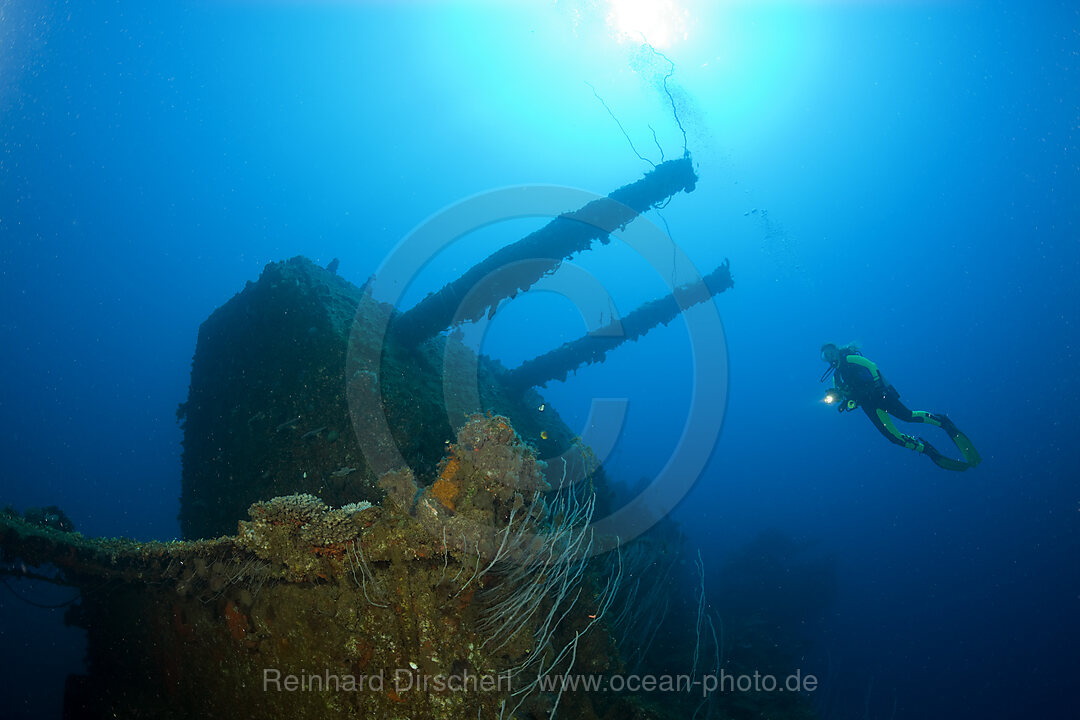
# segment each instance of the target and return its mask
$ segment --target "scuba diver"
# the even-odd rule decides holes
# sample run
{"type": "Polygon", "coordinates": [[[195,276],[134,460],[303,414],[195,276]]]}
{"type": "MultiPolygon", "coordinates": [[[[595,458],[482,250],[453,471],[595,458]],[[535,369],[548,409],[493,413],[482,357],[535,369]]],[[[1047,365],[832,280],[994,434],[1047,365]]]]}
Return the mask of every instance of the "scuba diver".
{"type": "Polygon", "coordinates": [[[926,455],[938,466],[948,470],[964,471],[981,463],[981,458],[971,442],[946,415],[908,409],[900,400],[900,394],[889,384],[873,362],[863,356],[855,346],[839,347],[831,342],[821,347],[821,358],[830,365],[821,378],[822,383],[832,374],[834,385],[826,394],[825,403],[837,405],[839,413],[861,407],[874,426],[891,442],[926,455]],[[894,418],[905,422],[929,424],[944,429],[963,456],[963,462],[943,455],[923,438],[901,433],[894,422],[894,418]]]}

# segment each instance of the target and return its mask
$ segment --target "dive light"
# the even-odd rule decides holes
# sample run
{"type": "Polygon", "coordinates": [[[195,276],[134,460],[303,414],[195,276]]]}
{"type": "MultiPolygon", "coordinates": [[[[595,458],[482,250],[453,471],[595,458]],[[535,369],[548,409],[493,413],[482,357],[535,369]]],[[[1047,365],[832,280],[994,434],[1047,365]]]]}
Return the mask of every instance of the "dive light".
{"type": "Polygon", "coordinates": [[[838,411],[842,412],[854,410],[858,407],[858,403],[853,399],[848,397],[845,388],[833,387],[827,391],[824,400],[825,404],[838,406],[838,411]]]}

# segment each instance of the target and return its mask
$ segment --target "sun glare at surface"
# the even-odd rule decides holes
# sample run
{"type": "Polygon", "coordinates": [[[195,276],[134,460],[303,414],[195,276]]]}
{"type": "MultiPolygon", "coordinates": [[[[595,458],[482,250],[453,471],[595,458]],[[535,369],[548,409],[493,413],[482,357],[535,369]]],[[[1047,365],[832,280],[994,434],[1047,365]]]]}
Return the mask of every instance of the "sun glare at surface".
{"type": "Polygon", "coordinates": [[[609,0],[607,23],[619,41],[646,42],[659,49],[668,48],[687,38],[687,31],[689,12],[673,0],[609,0]]]}

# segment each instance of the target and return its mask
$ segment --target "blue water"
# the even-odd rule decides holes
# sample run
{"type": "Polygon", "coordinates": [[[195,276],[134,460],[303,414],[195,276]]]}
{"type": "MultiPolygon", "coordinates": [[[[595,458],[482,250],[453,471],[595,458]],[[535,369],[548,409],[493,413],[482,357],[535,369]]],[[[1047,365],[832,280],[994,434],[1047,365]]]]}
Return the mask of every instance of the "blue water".
{"type": "MultiPolygon", "coordinates": [[[[425,3],[48,3],[15,0],[0,10],[0,501],[20,507],[58,503],[84,534],[169,539],[179,535],[180,438],[174,410],[185,396],[199,323],[270,263],[302,253],[361,284],[411,229],[447,206],[494,188],[551,183],[604,194],[650,170],[628,143],[653,161],[682,155],[683,141],[662,82],[668,65],[641,47],[640,29],[676,64],[669,84],[701,181],[649,221],[669,230],[686,261],[647,260],[619,240],[574,259],[624,313],[683,278],[730,258],[736,287],[716,298],[725,339],[695,337],[679,319],[544,391],[572,425],[583,426],[591,398],[628,398],[626,423],[606,464],[613,477],[629,483],[661,472],[682,437],[703,375],[729,389],[706,400],[725,420],[710,460],[673,514],[705,560],[710,597],[720,604],[725,560],[764,531],[777,530],[836,563],[835,599],[812,629],[816,645],[804,668],[829,678],[821,715],[836,718],[1067,717],[1076,715],[1080,598],[1076,425],[1080,249],[1080,16],[1072,3],[975,2],[861,3],[679,3],[660,19],[619,34],[603,2],[449,5],[425,3]],[[861,413],[838,415],[821,402],[819,345],[855,340],[914,408],[947,412],[978,446],[985,462],[968,473],[949,473],[881,438],[861,413]],[[586,83],[605,99],[623,132],[586,83]]],[[[31,608],[1,591],[0,650],[6,658],[2,717],[56,717],[64,676],[81,668],[82,636],[62,625],[62,611],[31,608]]],[[[511,365],[584,332],[591,322],[555,292],[522,296],[494,317],[483,348],[511,365]]],[[[485,231],[431,260],[406,294],[408,304],[539,224],[517,221],[502,232],[485,231]]],[[[23,582],[16,589],[44,605],[65,600],[65,591],[23,582]]]]}

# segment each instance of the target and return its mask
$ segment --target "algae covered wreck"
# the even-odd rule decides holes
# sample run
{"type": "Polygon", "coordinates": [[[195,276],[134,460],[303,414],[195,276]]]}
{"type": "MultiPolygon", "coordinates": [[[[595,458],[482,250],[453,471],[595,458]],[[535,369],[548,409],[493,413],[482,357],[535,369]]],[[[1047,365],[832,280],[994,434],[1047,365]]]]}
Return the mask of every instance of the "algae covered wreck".
{"type": "Polygon", "coordinates": [[[90,539],[7,512],[0,520],[0,542],[5,560],[55,568],[53,579],[83,591],[67,619],[88,632],[88,675],[69,679],[64,703],[69,717],[376,717],[396,718],[520,717],[650,717],[619,695],[570,691],[545,681],[575,672],[614,673],[625,669],[628,653],[618,639],[635,635],[664,595],[658,579],[642,581],[662,555],[644,551],[628,553],[619,536],[597,534],[590,523],[608,500],[607,479],[590,451],[532,389],[585,363],[601,361],[609,350],[732,285],[726,262],[704,278],[630,314],[620,340],[603,333],[572,342],[514,371],[473,353],[442,330],[490,310],[672,194],[693,189],[696,179],[689,158],[664,163],[642,179],[569,213],[508,247],[405,313],[303,257],[275,264],[209,317],[200,330],[188,398],[177,413],[185,427],[180,522],[185,541],[167,543],[90,539]],[[460,395],[445,369],[454,362],[473,370],[477,393],[460,395]],[[481,281],[507,265],[495,283],[481,281]]]}
{"type": "MultiPolygon", "coordinates": [[[[614,660],[601,627],[615,599],[620,573],[617,553],[610,560],[592,561],[588,546],[600,542],[587,528],[595,503],[580,492],[545,501],[546,487],[533,455],[502,417],[482,415],[467,422],[437,484],[419,491],[409,473],[383,479],[386,497],[381,507],[360,503],[332,509],[312,495],[299,494],[256,503],[234,537],[169,543],[90,540],[10,516],[3,518],[2,547],[32,563],[52,563],[67,582],[85,589],[80,603],[69,611],[69,620],[88,629],[90,675],[69,680],[65,704],[72,717],[446,717],[496,716],[551,700],[536,683],[543,672],[577,653],[599,671],[614,660]],[[302,678],[305,689],[291,688],[290,678],[302,678]],[[320,675],[324,686],[310,687],[320,675]]],[[[564,700],[568,707],[588,700],[584,697],[564,700]]]]}
{"type": "Polygon", "coordinates": [[[374,277],[362,288],[302,257],[266,266],[261,277],[212,314],[200,329],[188,398],[178,413],[185,427],[180,522],[184,537],[197,538],[232,532],[252,502],[277,495],[308,491],[334,506],[362,500],[379,501],[378,476],[406,465],[414,470],[423,485],[435,481],[435,468],[467,416],[488,410],[504,415],[543,458],[563,458],[584,475],[575,435],[533,389],[582,365],[602,361],[607,352],[733,285],[726,262],[698,281],[674,288],[670,296],[647,304],[622,319],[511,370],[475,352],[442,331],[482,317],[558,268],[565,258],[584,251],[630,223],[640,213],[680,192],[692,190],[697,180],[689,157],[664,163],[638,181],[559,216],[534,233],[499,250],[405,312],[373,295],[374,277]]]}

